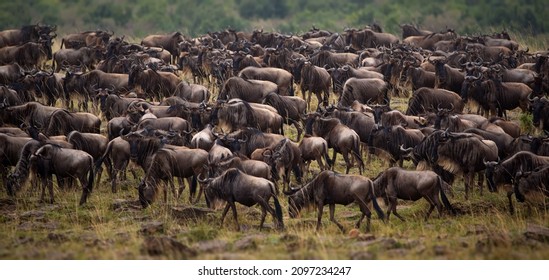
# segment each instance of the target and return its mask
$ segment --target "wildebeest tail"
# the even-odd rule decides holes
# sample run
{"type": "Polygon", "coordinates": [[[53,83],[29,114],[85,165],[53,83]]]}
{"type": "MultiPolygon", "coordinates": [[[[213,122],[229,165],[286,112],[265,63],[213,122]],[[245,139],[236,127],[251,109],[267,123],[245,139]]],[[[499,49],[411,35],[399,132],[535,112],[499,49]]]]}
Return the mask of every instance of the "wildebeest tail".
{"type": "Polygon", "coordinates": [[[294,78],[292,74],[290,83],[289,88],[290,86],[289,94],[290,96],[294,96],[295,95],[294,92],[294,78]]]}
{"type": "Polygon", "coordinates": [[[375,211],[376,211],[378,216],[381,220],[385,222],[385,216],[382,210],[377,201],[377,199],[375,195],[373,190],[374,188],[374,184],[370,179],[371,185],[370,190],[370,194],[372,199],[372,203],[375,211]]]}
{"type": "Polygon", "coordinates": [[[332,165],[332,162],[331,164],[330,159],[328,153],[328,148],[327,143],[323,143],[323,153],[324,161],[325,159],[327,166],[328,164],[328,169],[331,169],[332,165]]]}
{"type": "MultiPolygon", "coordinates": [[[[95,173],[97,173],[101,166],[101,165],[111,152],[113,144],[112,145],[112,141],[110,141],[107,146],[103,155],[96,160],[94,164],[94,169],[95,173]]],[[[107,160],[109,160],[108,158],[107,160]]],[[[109,163],[108,165],[110,165],[109,163]]]]}
{"type": "Polygon", "coordinates": [[[196,194],[197,184],[197,175],[193,175],[192,177],[190,189],[190,198],[194,198],[195,194],[196,194]]]}
{"type": "Polygon", "coordinates": [[[95,175],[94,168],[94,164],[93,159],[90,155],[89,157],[89,161],[90,167],[88,173],[88,178],[87,183],[84,187],[83,185],[83,190],[80,202],[79,204],[82,205],[86,202],[89,195],[92,191],[93,190],[94,178],[94,173],[95,175]]]}
{"type": "Polygon", "coordinates": [[[279,222],[280,223],[280,227],[282,228],[284,227],[283,218],[282,208],[277,197],[277,193],[273,183],[272,185],[271,183],[271,192],[274,200],[275,212],[276,218],[279,222]]]}
{"type": "Polygon", "coordinates": [[[364,169],[364,163],[361,157],[360,150],[360,141],[358,137],[356,137],[353,146],[352,153],[356,158],[359,163],[360,169],[360,170],[364,169]]]}
{"type": "Polygon", "coordinates": [[[439,182],[439,186],[441,198],[444,205],[452,214],[452,215],[456,215],[457,214],[456,211],[452,206],[448,199],[442,186],[443,186],[443,181],[441,177],[439,176],[438,175],[439,182]]]}

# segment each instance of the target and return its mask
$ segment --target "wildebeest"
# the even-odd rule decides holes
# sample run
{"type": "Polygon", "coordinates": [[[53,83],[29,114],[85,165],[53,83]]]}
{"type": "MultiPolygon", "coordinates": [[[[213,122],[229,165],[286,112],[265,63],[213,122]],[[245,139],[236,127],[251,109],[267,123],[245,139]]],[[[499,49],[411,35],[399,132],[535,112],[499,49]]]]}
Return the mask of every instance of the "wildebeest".
{"type": "MultiPolygon", "coordinates": [[[[498,162],[495,161],[485,162],[486,168],[486,177],[490,191],[497,191],[499,186],[511,186],[515,177],[518,172],[529,172],[543,166],[547,166],[549,163],[549,157],[543,156],[539,156],[527,151],[522,151],[517,153],[505,160],[498,162]]],[[[513,213],[514,209],[513,209],[511,197],[514,192],[511,188],[507,193],[511,214],[513,213]]]]}
{"type": "Polygon", "coordinates": [[[142,91],[154,100],[162,100],[162,98],[172,96],[181,82],[181,79],[176,75],[174,73],[157,71],[153,69],[145,69],[143,66],[133,65],[128,77],[128,87],[133,88],[140,87],[142,91]]]}
{"type": "Polygon", "coordinates": [[[455,93],[460,93],[462,85],[464,81],[464,73],[459,70],[448,65],[442,60],[435,60],[435,89],[444,89],[452,91],[455,93]]]}
{"type": "MultiPolygon", "coordinates": [[[[265,162],[269,164],[271,168],[275,182],[282,177],[284,189],[290,186],[290,171],[293,171],[297,179],[298,183],[301,183],[302,174],[301,173],[301,165],[302,161],[301,156],[301,151],[297,144],[286,138],[285,138],[274,145],[272,145],[262,151],[262,155],[265,162]]],[[[251,158],[254,158],[254,154],[252,154],[251,158]]]]}
{"type": "MultiPolygon", "coordinates": [[[[20,152],[19,159],[12,173],[7,178],[6,186],[8,193],[8,195],[13,196],[21,190],[21,186],[27,181],[30,180],[33,186],[37,186],[38,181],[36,177],[37,173],[37,160],[31,160],[31,158],[36,151],[45,144],[51,144],[58,145],[64,148],[72,149],[73,145],[64,140],[55,140],[49,139],[45,140],[39,139],[31,139],[25,143],[20,152]]],[[[57,178],[59,187],[64,185],[66,178],[59,176],[57,178]]],[[[44,191],[40,200],[44,201],[44,191]]]]}
{"type": "Polygon", "coordinates": [[[35,42],[45,35],[49,36],[51,33],[56,31],[57,26],[53,26],[38,24],[33,25],[29,25],[23,26],[18,29],[12,29],[0,31],[0,48],[8,46],[12,46],[21,45],[27,42],[35,42]]]}
{"type": "Polygon", "coordinates": [[[64,79],[64,91],[67,96],[74,93],[78,94],[84,98],[82,106],[87,111],[87,103],[94,93],[96,88],[108,88],[113,90],[113,93],[125,93],[130,90],[129,83],[129,74],[107,73],[96,69],[85,73],[74,73],[70,71],[67,71],[64,79]]]}
{"type": "Polygon", "coordinates": [[[101,59],[103,54],[101,49],[88,47],[84,47],[79,49],[61,49],[53,54],[53,67],[55,72],[59,72],[63,67],[72,66],[77,66],[82,65],[91,70],[95,69],[95,64],[101,59]]]}
{"type": "Polygon", "coordinates": [[[78,49],[84,47],[105,47],[113,33],[107,31],[97,30],[95,31],[87,31],[79,33],[69,34],[62,38],[62,40],[60,48],[64,48],[62,47],[73,49],[78,49]]]}
{"type": "Polygon", "coordinates": [[[261,68],[253,67],[247,67],[240,71],[238,76],[244,79],[248,79],[263,80],[270,81],[277,84],[278,88],[277,93],[281,95],[287,95],[294,96],[293,75],[289,72],[283,69],[271,67],[265,67],[261,68]]]}
{"type": "MultiPolygon", "coordinates": [[[[81,150],[86,152],[92,156],[95,162],[96,162],[102,157],[106,150],[107,146],[109,142],[108,138],[103,135],[96,133],[88,133],[80,132],[75,130],[67,134],[67,141],[72,145],[74,149],[81,150]]],[[[96,174],[97,181],[98,183],[100,179],[102,174],[102,169],[98,169],[100,170],[94,174],[96,174]]],[[[107,164],[107,169],[113,168],[107,164]]]]}
{"type": "Polygon", "coordinates": [[[40,174],[43,181],[42,198],[44,195],[45,189],[47,185],[50,195],[50,203],[53,203],[54,199],[53,194],[53,184],[50,178],[52,174],[63,177],[77,178],[79,181],[83,190],[80,201],[80,205],[86,203],[88,197],[92,191],[94,179],[94,164],[92,156],[83,151],[63,148],[59,146],[50,144],[46,144],[36,151],[34,155],[42,162],[38,165],[37,172],[40,174]]]}
{"type": "Polygon", "coordinates": [[[403,72],[405,79],[405,86],[411,88],[412,90],[416,90],[422,87],[426,87],[433,88],[435,87],[435,73],[426,70],[420,67],[408,66],[403,72]]]}
{"type": "Polygon", "coordinates": [[[216,137],[213,133],[213,127],[211,124],[207,124],[205,128],[194,135],[191,140],[190,145],[191,148],[200,148],[204,150],[209,151],[212,147],[216,138],[216,137]]]}
{"type": "Polygon", "coordinates": [[[191,134],[192,129],[189,122],[179,117],[167,117],[163,118],[151,118],[143,119],[136,124],[136,130],[145,129],[154,129],[161,130],[178,133],[185,139],[185,143],[178,143],[181,145],[189,145],[191,137],[190,132],[191,134]]]}
{"type": "MultiPolygon", "coordinates": [[[[437,142],[433,148],[433,162],[436,162],[446,170],[454,174],[462,173],[464,178],[465,186],[465,198],[468,199],[469,195],[469,188],[473,185],[474,173],[485,170],[485,161],[495,161],[498,157],[498,149],[496,144],[490,140],[483,140],[480,136],[473,134],[449,133],[445,132],[440,135],[437,142]]],[[[482,187],[481,192],[482,195],[482,187]]]]}
{"type": "Polygon", "coordinates": [[[380,126],[373,129],[368,140],[369,150],[370,148],[370,154],[374,154],[388,161],[392,167],[397,161],[400,167],[402,167],[405,156],[401,153],[401,148],[406,148],[406,149],[414,147],[422,141],[424,137],[423,133],[419,130],[415,129],[406,129],[398,124],[394,126],[382,127],[380,126]]]}
{"type": "Polygon", "coordinates": [[[23,147],[31,138],[29,137],[15,137],[4,133],[0,133],[0,175],[4,186],[6,186],[6,179],[7,173],[9,168],[16,165],[20,157],[20,153],[23,147]]]}
{"type": "Polygon", "coordinates": [[[284,120],[277,112],[276,109],[272,108],[271,106],[247,102],[239,99],[232,99],[225,103],[220,103],[213,111],[211,115],[211,120],[221,128],[225,132],[231,132],[239,128],[251,127],[260,129],[261,131],[284,134],[283,128],[284,120]]]}
{"type": "Polygon", "coordinates": [[[278,91],[278,86],[274,83],[270,81],[257,80],[251,79],[244,79],[240,77],[231,77],[225,81],[221,90],[218,96],[218,100],[228,100],[234,98],[238,98],[243,100],[249,102],[261,103],[269,93],[278,91]]]}
{"type": "Polygon", "coordinates": [[[22,45],[16,46],[11,46],[0,48],[0,65],[3,65],[16,63],[23,67],[31,68],[41,66],[45,63],[44,62],[52,58],[51,45],[51,39],[42,41],[37,43],[33,42],[29,42],[22,45]]]}
{"type": "Polygon", "coordinates": [[[381,79],[373,78],[366,78],[362,79],[354,78],[349,78],[345,83],[343,87],[343,92],[339,99],[338,105],[343,106],[350,106],[355,100],[361,103],[365,104],[369,102],[376,103],[389,103],[388,91],[389,87],[388,83],[381,79]]]}
{"type": "Polygon", "coordinates": [[[522,83],[513,83],[509,82],[505,83],[498,80],[488,80],[485,93],[491,115],[495,116],[497,111],[499,117],[506,116],[505,110],[511,110],[520,107],[522,112],[526,112],[528,108],[528,97],[531,93],[533,89],[522,83]]]}
{"type": "Polygon", "coordinates": [[[310,102],[312,92],[316,95],[318,102],[318,106],[319,108],[321,103],[325,108],[328,104],[330,86],[331,82],[330,75],[326,69],[318,66],[313,65],[311,62],[307,61],[303,65],[301,70],[300,77],[301,77],[300,86],[304,99],[306,99],[308,108],[311,108],[310,102]]]}
{"type": "Polygon", "coordinates": [[[341,95],[343,91],[343,87],[345,83],[348,79],[353,77],[362,79],[363,78],[373,78],[384,79],[384,75],[380,73],[363,68],[354,68],[348,65],[343,66],[338,68],[332,68],[328,70],[332,79],[333,85],[333,91],[337,94],[341,95]]]}
{"type": "Polygon", "coordinates": [[[176,59],[179,55],[179,43],[185,40],[183,36],[180,32],[174,32],[169,34],[163,35],[149,35],[142,39],[141,45],[148,47],[160,47],[170,52],[172,56],[172,61],[175,65],[176,59]]]}
{"type": "Polygon", "coordinates": [[[0,68],[0,83],[5,84],[11,84],[18,81],[19,80],[25,76],[25,71],[19,64],[15,63],[13,64],[5,65],[1,65],[0,68]]]}
{"type": "Polygon", "coordinates": [[[191,84],[185,81],[181,81],[177,86],[175,90],[174,95],[180,97],[181,99],[196,103],[209,102],[210,96],[210,92],[205,86],[197,84],[191,84]]]}
{"type": "Polygon", "coordinates": [[[430,206],[425,217],[426,221],[436,206],[440,217],[442,214],[442,205],[439,199],[439,194],[444,206],[455,214],[455,211],[451,205],[443,189],[443,181],[434,171],[413,171],[407,170],[397,167],[392,167],[380,173],[374,180],[373,184],[375,196],[384,198],[388,206],[387,213],[387,221],[392,213],[404,222],[404,218],[396,212],[397,203],[397,199],[417,201],[423,197],[429,202],[430,206]]]}
{"type": "Polygon", "coordinates": [[[258,149],[264,148],[275,145],[275,144],[286,138],[283,135],[271,133],[264,133],[257,129],[249,127],[232,132],[228,134],[223,140],[233,153],[240,153],[246,156],[251,158],[252,153],[258,149]]]}
{"type": "Polygon", "coordinates": [[[311,161],[316,160],[318,164],[321,171],[327,170],[331,167],[330,162],[328,155],[328,145],[326,140],[321,137],[317,137],[306,134],[299,144],[299,147],[301,151],[301,155],[303,163],[305,164],[303,172],[303,176],[305,177],[309,171],[309,168],[311,161]]]}
{"type": "Polygon", "coordinates": [[[377,32],[374,30],[367,28],[362,30],[348,29],[346,30],[347,34],[347,43],[351,45],[355,50],[361,50],[365,48],[374,48],[383,46],[386,47],[390,47],[397,44],[399,40],[395,35],[388,33],[377,32]]]}
{"type": "MultiPolygon", "coordinates": [[[[130,161],[130,144],[125,140],[120,137],[117,137],[109,141],[106,148],[104,153],[101,157],[97,159],[95,163],[95,169],[97,174],[101,167],[101,165],[104,161],[109,172],[109,176],[111,183],[111,191],[116,194],[117,190],[117,184],[120,172],[122,175],[122,180],[126,180],[126,168],[130,161]]],[[[132,172],[135,178],[135,172],[132,168],[132,172]]],[[[98,177],[98,181],[102,178],[98,177]]]]}
{"type": "Polygon", "coordinates": [[[530,103],[530,110],[533,116],[533,125],[541,130],[549,130],[549,100],[545,97],[541,98],[537,97],[532,99],[529,99],[530,103]]]}
{"type": "Polygon", "coordinates": [[[229,209],[232,209],[233,215],[237,229],[240,230],[240,226],[238,222],[236,207],[236,202],[249,207],[259,204],[262,210],[261,221],[259,227],[262,228],[266,217],[266,212],[270,213],[276,221],[277,228],[282,229],[284,228],[282,216],[282,209],[278,200],[276,190],[274,184],[266,179],[248,175],[235,168],[230,168],[221,175],[215,178],[201,179],[199,177],[200,182],[206,185],[205,190],[205,194],[208,206],[211,207],[215,205],[219,202],[225,201],[226,205],[223,211],[221,219],[221,224],[223,224],[224,219],[229,209]],[[268,204],[272,197],[274,201],[274,209],[268,204]]]}
{"type": "Polygon", "coordinates": [[[249,175],[262,178],[269,180],[272,180],[272,175],[271,166],[264,161],[249,159],[242,155],[239,155],[226,159],[218,163],[214,169],[210,177],[215,177],[220,175],[228,169],[232,168],[236,168],[249,175]]]}
{"type": "Polygon", "coordinates": [[[39,129],[45,129],[49,123],[49,120],[52,114],[60,109],[56,107],[45,106],[37,102],[28,102],[24,104],[17,106],[12,106],[4,109],[6,113],[3,120],[5,124],[6,123],[18,126],[24,123],[31,123],[39,129]]]}
{"type": "MultiPolygon", "coordinates": [[[[549,196],[549,166],[543,166],[530,172],[518,172],[516,175],[513,183],[514,187],[514,192],[516,197],[519,202],[525,202],[527,198],[536,194],[540,193],[547,197],[549,196]]],[[[510,205],[512,210],[512,203],[511,205],[510,205]]]]}
{"type": "Polygon", "coordinates": [[[337,118],[321,118],[321,116],[317,114],[309,114],[306,121],[306,133],[316,136],[322,137],[327,141],[330,148],[333,148],[333,156],[331,161],[332,167],[335,162],[336,156],[338,152],[342,154],[346,163],[346,173],[348,174],[352,165],[348,154],[351,153],[357,161],[360,174],[363,172],[364,166],[360,153],[360,138],[356,132],[340,122],[337,118]]]}
{"type": "Polygon", "coordinates": [[[414,91],[412,96],[409,100],[406,115],[417,115],[431,111],[436,111],[437,108],[441,108],[452,109],[456,113],[462,113],[464,106],[464,104],[460,96],[456,93],[448,90],[440,89],[433,89],[424,87],[414,91]]]}
{"type": "Polygon", "coordinates": [[[45,104],[49,106],[55,106],[56,103],[60,98],[63,102],[63,106],[68,107],[68,97],[65,95],[63,87],[63,78],[65,75],[57,73],[43,71],[39,71],[35,73],[26,77],[30,78],[31,83],[34,85],[34,91],[36,98],[44,100],[45,104]]]}
{"type": "Polygon", "coordinates": [[[76,130],[77,131],[87,133],[100,133],[100,128],[101,122],[100,118],[90,113],[80,112],[72,113],[67,110],[61,109],[51,114],[48,124],[47,128],[44,129],[44,133],[46,136],[61,135],[67,135],[71,132],[76,130]]]}
{"type": "Polygon", "coordinates": [[[456,39],[457,35],[453,30],[449,29],[445,32],[439,32],[428,34],[429,35],[410,36],[404,39],[403,43],[407,44],[424,49],[434,50],[434,45],[439,41],[456,39]]]}
{"type": "Polygon", "coordinates": [[[362,215],[354,226],[358,229],[365,216],[367,218],[366,231],[370,230],[371,213],[368,205],[371,200],[380,220],[384,220],[384,215],[376,200],[374,193],[374,183],[369,178],[358,175],[345,175],[330,171],[323,171],[310,182],[304,186],[298,189],[288,193],[289,216],[295,219],[303,207],[312,204],[316,206],[318,212],[316,230],[320,229],[324,205],[328,204],[330,209],[330,220],[338,226],[341,231],[345,231],[343,225],[336,221],[334,216],[336,204],[348,205],[354,202],[358,204],[362,215]]]}
{"type": "Polygon", "coordinates": [[[301,122],[301,118],[306,112],[307,103],[301,98],[297,96],[282,96],[275,93],[271,92],[264,98],[263,104],[267,104],[271,106],[277,110],[278,114],[282,116],[286,124],[290,125],[294,125],[297,131],[297,136],[296,141],[298,141],[301,137],[303,130],[301,122]]]}
{"type": "MultiPolygon", "coordinates": [[[[175,195],[175,188],[172,177],[185,178],[193,177],[190,187],[189,201],[192,201],[196,191],[197,177],[205,171],[204,166],[207,162],[208,152],[201,149],[179,149],[175,150],[166,148],[162,148],[155,152],[151,159],[144,178],[139,185],[139,199],[144,209],[154,201],[160,181],[170,184],[175,195]]],[[[165,186],[164,191],[164,200],[167,201],[167,189],[165,186]]],[[[181,188],[177,197],[181,194],[182,188],[181,188]]]]}
{"type": "Polygon", "coordinates": [[[357,68],[358,62],[358,54],[350,53],[334,53],[328,50],[321,50],[309,56],[311,63],[315,65],[320,67],[324,67],[328,69],[333,68],[341,67],[345,65],[349,65],[357,68]]]}
{"type": "Polygon", "coordinates": [[[422,30],[417,27],[410,24],[401,24],[403,25],[399,25],[402,30],[402,39],[404,39],[411,36],[424,36],[432,34],[433,32],[426,30],[422,30]]]}

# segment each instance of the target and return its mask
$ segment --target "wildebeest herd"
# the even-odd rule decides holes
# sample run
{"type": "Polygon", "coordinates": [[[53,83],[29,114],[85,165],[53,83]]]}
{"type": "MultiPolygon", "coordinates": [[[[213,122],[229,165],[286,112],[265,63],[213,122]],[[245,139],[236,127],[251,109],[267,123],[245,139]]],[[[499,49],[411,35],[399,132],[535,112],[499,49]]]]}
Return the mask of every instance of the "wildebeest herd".
{"type": "Polygon", "coordinates": [[[403,220],[397,212],[397,199],[414,200],[425,198],[430,204],[426,220],[433,210],[455,212],[445,193],[455,183],[455,176],[463,176],[466,200],[477,185],[482,193],[485,177],[490,192],[506,185],[510,210],[513,214],[512,193],[522,202],[533,192],[548,196],[549,136],[549,51],[534,52],[512,40],[507,32],[488,35],[466,36],[449,29],[438,32],[421,30],[411,25],[402,25],[402,38],[382,31],[377,24],[360,29],[346,29],[339,33],[314,28],[300,36],[255,30],[250,33],[228,29],[193,38],[177,33],[147,36],[139,43],[129,42],[109,31],[98,30],[66,35],[61,40],[61,49],[53,53],[52,41],[56,36],[57,26],[38,24],[0,32],[0,170],[3,184],[9,196],[17,196],[25,183],[41,189],[41,201],[45,200],[46,187],[49,192],[49,203],[54,203],[53,174],[60,188],[70,188],[76,178],[82,188],[80,204],[86,203],[106,169],[113,193],[117,192],[119,180],[126,180],[126,169],[131,162],[143,169],[142,177],[132,169],[132,175],[140,181],[136,195],[144,209],[152,204],[161,188],[166,202],[169,190],[177,200],[187,184],[190,190],[189,201],[194,204],[203,195],[208,207],[226,203],[221,219],[231,210],[238,227],[236,202],[248,206],[259,204],[262,210],[260,228],[264,223],[267,213],[271,214],[278,228],[284,228],[283,211],[278,199],[287,196],[289,217],[297,217],[302,208],[311,204],[317,207],[319,228],[324,204],[330,206],[330,220],[344,230],[334,216],[335,205],[357,203],[362,214],[356,226],[366,217],[370,229],[370,201],[381,220],[388,219],[391,213],[403,220]],[[532,124],[538,136],[523,133],[517,120],[510,120],[506,111],[517,109],[533,115],[532,124]],[[384,159],[391,166],[372,179],[362,176],[374,156],[384,159]],[[340,174],[333,171],[338,153],[343,156],[347,173],[355,172],[361,175],[340,174]],[[409,98],[406,112],[391,108],[391,98],[409,98]],[[417,170],[402,169],[404,160],[411,160],[417,170]],[[375,198],[382,198],[388,208],[384,215],[375,198]],[[288,138],[291,125],[297,132],[295,140],[288,138]],[[310,161],[316,161],[320,170],[309,170],[310,161]]]}

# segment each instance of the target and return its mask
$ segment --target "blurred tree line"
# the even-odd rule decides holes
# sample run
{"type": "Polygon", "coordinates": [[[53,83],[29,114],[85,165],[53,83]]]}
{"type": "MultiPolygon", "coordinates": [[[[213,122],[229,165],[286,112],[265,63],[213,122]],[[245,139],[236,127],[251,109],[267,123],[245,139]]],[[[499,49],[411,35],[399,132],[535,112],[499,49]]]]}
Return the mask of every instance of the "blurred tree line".
{"type": "Polygon", "coordinates": [[[229,0],[18,0],[18,1],[0,1],[0,30],[18,27],[27,24],[38,23],[57,24],[60,33],[70,33],[101,28],[111,30],[118,34],[140,37],[149,34],[179,31],[191,36],[195,36],[229,27],[239,30],[250,31],[257,28],[262,28],[266,31],[277,31],[298,34],[309,30],[312,26],[333,31],[341,31],[346,27],[361,27],[375,22],[379,24],[388,32],[400,34],[399,24],[406,23],[417,24],[423,28],[437,31],[447,28],[453,28],[461,34],[507,30],[536,35],[549,33],[549,22],[545,18],[549,11],[547,3],[543,0],[527,0],[523,1],[505,0],[459,0],[437,1],[413,0],[229,0]]]}

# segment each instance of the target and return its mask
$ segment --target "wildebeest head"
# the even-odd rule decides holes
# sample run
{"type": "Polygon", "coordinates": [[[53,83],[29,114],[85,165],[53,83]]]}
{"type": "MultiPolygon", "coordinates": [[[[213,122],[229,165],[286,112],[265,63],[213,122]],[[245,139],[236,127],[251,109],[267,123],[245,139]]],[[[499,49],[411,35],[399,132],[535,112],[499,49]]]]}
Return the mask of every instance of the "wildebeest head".
{"type": "Polygon", "coordinates": [[[481,74],[480,72],[477,76],[465,76],[464,81],[462,85],[460,95],[464,103],[467,103],[471,92],[480,86],[480,82],[481,74]]]}
{"type": "Polygon", "coordinates": [[[139,184],[138,186],[139,200],[143,208],[147,208],[155,199],[156,195],[156,188],[152,187],[146,180],[142,180],[139,184]]]}
{"type": "Polygon", "coordinates": [[[500,162],[491,161],[489,162],[484,162],[484,163],[486,167],[485,173],[488,184],[489,189],[492,193],[493,192],[497,191],[497,186],[496,182],[498,182],[502,181],[503,177],[508,177],[509,181],[510,180],[514,177],[508,172],[506,172],[505,168],[498,163],[500,162]]]}
{"type": "Polygon", "coordinates": [[[390,105],[388,104],[376,104],[374,105],[370,105],[374,112],[374,117],[375,123],[379,125],[381,122],[381,118],[382,114],[387,112],[391,111],[390,105]]]}
{"type": "Polygon", "coordinates": [[[533,125],[537,127],[538,126],[540,125],[541,117],[544,113],[545,110],[549,109],[549,101],[546,97],[542,97],[542,98],[537,97],[533,99],[529,99],[530,101],[530,106],[533,117],[533,125]]]}
{"type": "Polygon", "coordinates": [[[525,190],[529,189],[528,185],[529,181],[525,179],[532,174],[530,173],[532,172],[525,172],[527,173],[519,172],[515,175],[513,182],[513,190],[515,194],[517,201],[521,202],[525,202],[525,190]]]}
{"type": "Polygon", "coordinates": [[[310,183],[305,186],[301,188],[292,190],[284,193],[288,195],[288,211],[291,218],[296,218],[299,214],[303,207],[305,207],[310,201],[310,195],[308,194],[310,187],[309,188],[310,183]]]}

